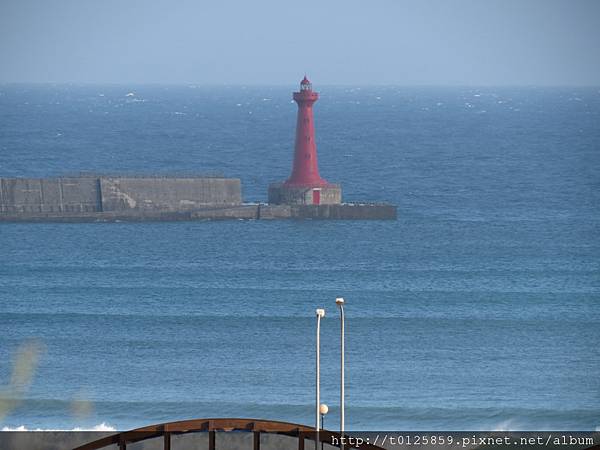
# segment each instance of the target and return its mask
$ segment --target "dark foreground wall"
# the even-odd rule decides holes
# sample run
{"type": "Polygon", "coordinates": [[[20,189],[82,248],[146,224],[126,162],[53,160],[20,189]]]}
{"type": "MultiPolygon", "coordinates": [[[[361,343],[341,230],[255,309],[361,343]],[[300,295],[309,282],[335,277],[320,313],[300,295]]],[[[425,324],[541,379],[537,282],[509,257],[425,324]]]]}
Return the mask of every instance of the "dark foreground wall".
{"type": "Polygon", "coordinates": [[[0,179],[0,215],[31,214],[61,214],[121,211],[180,211],[193,210],[209,206],[229,206],[241,204],[241,184],[239,179],[204,177],[73,177],[69,178],[31,179],[20,178],[0,179]]]}
{"type": "MultiPolygon", "coordinates": [[[[117,432],[29,432],[0,432],[0,449],[5,450],[69,450],[115,434],[117,432]]],[[[215,449],[220,450],[236,449],[241,450],[254,450],[253,433],[249,432],[215,432],[215,449]]],[[[210,450],[208,432],[203,432],[182,434],[172,433],[171,440],[171,449],[185,449],[210,450]]],[[[261,433],[260,440],[260,449],[265,450],[298,450],[298,439],[293,437],[281,435],[261,433]]],[[[128,444],[125,448],[139,450],[165,450],[163,436],[128,444]]],[[[310,450],[314,449],[314,443],[306,439],[305,444],[305,449],[310,450]]],[[[118,450],[118,445],[107,445],[104,450],[118,450]]],[[[325,443],[324,450],[340,450],[325,443]]],[[[136,437],[135,430],[129,436],[136,437]]]]}

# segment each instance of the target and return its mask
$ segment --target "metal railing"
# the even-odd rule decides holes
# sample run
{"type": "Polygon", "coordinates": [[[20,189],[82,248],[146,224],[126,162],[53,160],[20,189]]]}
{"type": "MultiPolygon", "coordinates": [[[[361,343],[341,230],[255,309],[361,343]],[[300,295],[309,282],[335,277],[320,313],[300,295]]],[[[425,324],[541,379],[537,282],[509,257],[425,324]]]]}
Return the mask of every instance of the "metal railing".
{"type": "MultiPolygon", "coordinates": [[[[260,450],[261,441],[260,437],[262,433],[284,435],[297,438],[297,450],[305,450],[305,439],[320,442],[339,447],[341,446],[332,443],[341,442],[340,434],[326,430],[322,430],[317,434],[315,428],[293,423],[255,419],[229,418],[211,418],[209,419],[197,419],[166,423],[153,425],[111,435],[78,447],[73,450],[94,450],[116,445],[122,450],[126,450],[128,444],[132,444],[149,439],[162,438],[164,450],[171,450],[171,436],[189,433],[208,433],[208,450],[216,450],[216,432],[227,432],[240,431],[253,433],[253,450],[260,450]]],[[[384,450],[383,448],[362,442],[353,447],[358,450],[384,450]]]]}

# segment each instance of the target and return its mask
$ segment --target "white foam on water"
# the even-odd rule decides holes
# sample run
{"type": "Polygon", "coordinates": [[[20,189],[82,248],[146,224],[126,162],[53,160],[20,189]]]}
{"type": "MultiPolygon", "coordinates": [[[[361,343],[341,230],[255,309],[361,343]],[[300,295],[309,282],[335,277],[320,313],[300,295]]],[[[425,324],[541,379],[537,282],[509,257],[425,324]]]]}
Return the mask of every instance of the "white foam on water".
{"type": "Polygon", "coordinates": [[[70,429],[44,429],[40,428],[30,429],[23,425],[16,427],[12,427],[6,426],[1,429],[2,432],[19,431],[34,431],[38,432],[45,431],[47,432],[50,431],[54,432],[59,431],[86,431],[109,432],[116,431],[116,428],[107,424],[105,421],[99,424],[91,427],[77,427],[70,429]]]}
{"type": "Polygon", "coordinates": [[[508,419],[499,423],[492,427],[492,431],[511,431],[519,429],[519,428],[512,419],[508,419]]]}

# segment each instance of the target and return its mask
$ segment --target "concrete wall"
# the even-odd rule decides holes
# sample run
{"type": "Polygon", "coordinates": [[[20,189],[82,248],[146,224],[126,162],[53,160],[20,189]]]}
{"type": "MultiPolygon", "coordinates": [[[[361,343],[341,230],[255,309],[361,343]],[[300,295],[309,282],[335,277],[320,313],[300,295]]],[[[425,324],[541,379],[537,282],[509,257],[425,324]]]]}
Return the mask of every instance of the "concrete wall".
{"type": "Polygon", "coordinates": [[[190,220],[217,220],[232,219],[249,220],[258,218],[259,205],[237,205],[237,206],[214,208],[207,208],[191,212],[190,215],[190,220]]]}
{"type": "Polygon", "coordinates": [[[253,219],[269,220],[286,219],[318,219],[341,220],[395,220],[397,216],[397,209],[395,205],[377,204],[307,205],[288,205],[242,204],[237,206],[207,207],[202,209],[186,211],[140,210],[132,209],[120,211],[88,212],[71,213],[63,212],[46,213],[38,212],[33,212],[6,213],[0,214],[0,223],[5,222],[108,222],[125,221],[136,222],[159,221],[181,221],[196,220],[253,219]]]}
{"type": "Polygon", "coordinates": [[[140,221],[202,220],[211,219],[384,219],[396,219],[397,211],[394,205],[368,204],[339,204],[341,189],[335,185],[322,189],[321,194],[322,205],[311,205],[313,190],[304,188],[282,188],[281,184],[271,185],[269,192],[270,196],[279,196],[276,200],[306,202],[310,204],[295,203],[262,205],[241,203],[241,185],[239,179],[212,178],[88,177],[74,178],[34,179],[0,179],[0,222],[15,221],[50,222],[113,221],[121,220],[140,221]]]}
{"type": "Polygon", "coordinates": [[[292,218],[301,219],[319,219],[342,220],[397,220],[397,206],[388,204],[372,204],[364,203],[362,204],[317,205],[295,205],[291,207],[291,214],[292,218]]]}
{"type": "Polygon", "coordinates": [[[257,212],[257,218],[265,220],[278,219],[287,219],[292,217],[291,209],[291,205],[279,205],[270,204],[266,205],[260,205],[260,206],[257,212]]]}
{"type": "Polygon", "coordinates": [[[122,177],[101,177],[100,181],[102,200],[102,211],[145,210],[162,210],[179,211],[196,209],[212,205],[228,206],[241,204],[241,184],[239,179],[212,178],[194,178],[122,177]]]}
{"type": "Polygon", "coordinates": [[[0,179],[0,213],[83,212],[91,212],[98,211],[99,199],[98,179],[90,177],[74,178],[30,179],[24,178],[0,179]]]}
{"type": "Polygon", "coordinates": [[[239,179],[189,177],[185,178],[147,177],[131,178],[123,177],[73,177],[67,178],[33,179],[23,178],[0,178],[0,214],[31,213],[81,213],[88,212],[137,210],[142,211],[185,211],[212,206],[231,206],[241,204],[241,184],[239,179]]]}
{"type": "MultiPolygon", "coordinates": [[[[113,435],[118,432],[76,432],[71,431],[63,432],[38,431],[34,432],[18,432],[2,431],[0,435],[0,449],[54,450],[72,449],[113,435]]],[[[253,450],[253,432],[236,432],[218,431],[215,433],[216,449],[226,449],[253,450]]],[[[186,449],[209,450],[209,439],[208,432],[192,432],[182,434],[172,433],[171,438],[171,449],[186,449]]],[[[267,433],[260,433],[260,449],[265,450],[298,450],[298,439],[294,437],[267,433]]],[[[127,444],[126,449],[145,450],[164,450],[164,438],[160,436],[145,440],[127,444]]],[[[307,435],[305,442],[305,449],[310,450],[314,449],[314,444],[307,435]]],[[[118,450],[117,444],[101,447],[105,450],[118,450]]],[[[325,443],[324,450],[340,450],[325,443]]],[[[133,431],[130,436],[135,437],[138,432],[133,431]]],[[[348,445],[349,449],[356,450],[355,448],[348,445]]]]}
{"type": "Polygon", "coordinates": [[[337,185],[330,185],[326,187],[319,188],[303,187],[294,187],[286,186],[282,183],[273,183],[269,185],[268,196],[268,200],[269,204],[274,204],[279,205],[283,204],[292,205],[312,205],[314,202],[315,189],[318,189],[320,193],[320,205],[333,204],[340,204],[342,200],[342,195],[341,186],[337,185]]]}
{"type": "Polygon", "coordinates": [[[397,206],[388,204],[375,204],[363,203],[361,204],[340,204],[318,205],[260,205],[258,212],[257,218],[262,220],[271,219],[317,219],[340,220],[397,220],[397,206]]]}

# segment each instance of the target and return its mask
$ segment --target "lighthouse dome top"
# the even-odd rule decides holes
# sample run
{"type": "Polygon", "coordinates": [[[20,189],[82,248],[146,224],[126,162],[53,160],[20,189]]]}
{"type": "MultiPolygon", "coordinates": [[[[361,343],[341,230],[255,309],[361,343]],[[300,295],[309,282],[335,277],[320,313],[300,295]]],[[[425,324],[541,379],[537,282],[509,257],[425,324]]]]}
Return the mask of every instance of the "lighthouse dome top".
{"type": "Polygon", "coordinates": [[[308,79],[306,75],[305,75],[300,84],[301,91],[306,90],[312,90],[312,85],[310,81],[308,79]]]}

